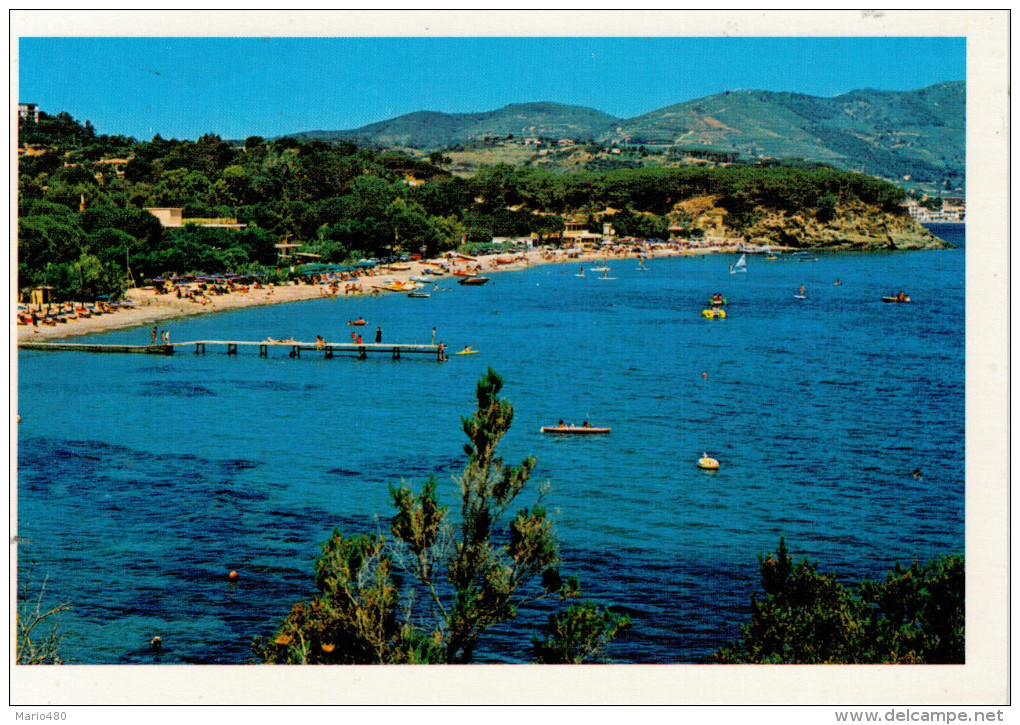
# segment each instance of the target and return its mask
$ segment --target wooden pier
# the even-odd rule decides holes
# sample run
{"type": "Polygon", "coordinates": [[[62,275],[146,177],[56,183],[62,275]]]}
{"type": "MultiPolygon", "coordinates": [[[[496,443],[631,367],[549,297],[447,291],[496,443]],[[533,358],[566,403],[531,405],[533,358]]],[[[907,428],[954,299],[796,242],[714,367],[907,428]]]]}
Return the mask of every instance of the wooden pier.
{"type": "Polygon", "coordinates": [[[135,353],[169,355],[174,354],[173,345],[123,345],[68,343],[49,342],[19,341],[18,348],[24,350],[49,351],[65,351],[104,353],[135,353]]]}
{"type": "Polygon", "coordinates": [[[25,341],[18,344],[19,349],[41,351],[132,353],[171,355],[193,349],[194,354],[205,354],[208,348],[219,348],[224,350],[228,356],[237,356],[239,348],[258,348],[258,357],[269,357],[270,348],[283,348],[290,358],[299,358],[304,353],[320,354],[327,359],[344,354],[353,355],[360,359],[366,359],[369,353],[390,355],[394,361],[406,354],[420,354],[431,355],[439,361],[440,349],[439,345],[392,343],[324,343],[288,341],[244,341],[200,340],[162,345],[114,345],[25,341]]]}

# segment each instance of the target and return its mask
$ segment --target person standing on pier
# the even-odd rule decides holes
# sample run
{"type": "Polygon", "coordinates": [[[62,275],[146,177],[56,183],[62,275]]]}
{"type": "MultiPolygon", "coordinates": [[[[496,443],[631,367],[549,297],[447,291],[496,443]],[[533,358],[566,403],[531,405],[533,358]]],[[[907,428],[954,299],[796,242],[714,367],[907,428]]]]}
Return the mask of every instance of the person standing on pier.
{"type": "Polygon", "coordinates": [[[375,334],[375,341],[377,344],[382,342],[382,333],[381,326],[376,328],[378,329],[377,330],[375,334]]]}
{"type": "Polygon", "coordinates": [[[158,330],[156,325],[152,329],[152,343],[154,346],[157,342],[157,336],[158,330]]]}
{"type": "Polygon", "coordinates": [[[429,344],[435,345],[436,329],[434,326],[432,329],[432,334],[431,343],[429,344]]]}

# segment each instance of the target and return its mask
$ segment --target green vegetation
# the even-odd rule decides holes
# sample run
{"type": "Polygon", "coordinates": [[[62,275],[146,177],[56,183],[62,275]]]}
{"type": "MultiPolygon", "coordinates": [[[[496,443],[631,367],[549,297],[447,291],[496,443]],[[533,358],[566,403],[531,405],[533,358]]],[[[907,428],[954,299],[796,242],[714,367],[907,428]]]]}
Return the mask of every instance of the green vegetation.
{"type": "MultiPolygon", "coordinates": [[[[354,141],[358,144],[461,151],[482,146],[501,148],[508,157],[515,146],[519,155],[538,148],[555,149],[557,139],[594,140],[600,146],[617,142],[633,147],[646,146],[648,154],[627,158],[600,156],[582,163],[586,170],[598,171],[663,163],[679,164],[684,156],[725,163],[762,158],[799,158],[831,164],[846,170],[858,170],[900,182],[909,175],[911,184],[927,190],[962,190],[965,170],[965,82],[953,81],[905,92],[861,90],[830,98],[768,91],[732,91],[664,107],[633,118],[617,119],[592,109],[551,103],[520,104],[482,113],[460,114],[417,112],[347,131],[319,131],[295,135],[303,140],[354,141]],[[523,146],[524,138],[541,140],[541,146],[523,146]]],[[[558,170],[574,170],[575,154],[555,154],[529,162],[558,170]]]]}
{"type": "MultiPolygon", "coordinates": [[[[677,209],[684,201],[705,196],[724,214],[726,230],[739,234],[770,214],[806,213],[822,222],[835,221],[847,210],[904,217],[898,206],[903,190],[873,177],[811,164],[770,161],[717,168],[652,166],[631,168],[646,154],[640,147],[626,148],[604,170],[561,173],[501,163],[481,167],[471,178],[454,177],[446,168],[454,159],[438,151],[419,159],[395,151],[360,148],[346,141],[332,147],[320,141],[246,139],[242,147],[208,134],[193,142],[156,138],[144,143],[118,136],[102,136],[63,113],[36,123],[18,121],[24,154],[19,160],[18,287],[51,285],[59,298],[84,299],[120,294],[127,285],[174,274],[276,272],[276,242],[295,241],[327,263],[358,262],[362,257],[383,259],[418,253],[431,256],[469,244],[488,244],[492,237],[556,237],[568,218],[584,219],[596,231],[608,207],[618,234],[664,239],[673,223],[695,237],[705,231],[699,221],[677,209]],[[240,230],[191,225],[165,229],[145,207],[181,207],[186,219],[231,219],[247,226],[240,230]]],[[[592,169],[589,151],[601,148],[591,140],[582,147],[592,169]]]]}
{"type": "Polygon", "coordinates": [[[51,608],[45,608],[43,604],[48,578],[42,583],[37,594],[33,592],[32,577],[32,567],[28,566],[22,576],[22,583],[18,592],[16,619],[16,664],[63,664],[58,650],[63,636],[59,630],[56,615],[70,608],[70,603],[64,603],[51,608]],[[43,634],[38,631],[49,625],[48,630],[43,634]]]}
{"type": "Polygon", "coordinates": [[[834,575],[818,572],[818,564],[804,559],[795,565],[781,537],[777,553],[758,558],[765,598],[751,597],[751,621],[741,628],[741,639],[715,652],[715,660],[722,663],[853,664],[876,663],[932,664],[964,664],[964,608],[965,582],[963,556],[942,556],[922,566],[915,561],[909,568],[898,565],[881,581],[864,580],[857,588],[843,585],[834,575]]]}
{"type": "MultiPolygon", "coordinates": [[[[316,565],[317,596],[309,603],[296,603],[272,639],[254,641],[256,657],[268,663],[314,664],[423,663],[470,663],[480,640],[491,627],[512,621],[523,607],[545,598],[573,599],[581,594],[576,578],[561,578],[556,542],[540,495],[532,507],[521,509],[503,526],[509,508],[524,489],[536,460],[528,457],[518,466],[505,465],[495,448],[512,423],[513,406],[499,396],[503,380],[490,368],[477,385],[477,410],[463,420],[468,460],[460,479],[461,508],[459,525],[452,525],[447,507],[439,503],[436,480],[430,477],[417,494],[402,484],[389,490],[397,512],[390,524],[391,539],[378,534],[345,535],[335,529],[316,565]]],[[[536,658],[545,663],[578,663],[593,660],[628,620],[586,601],[550,616],[548,631],[532,640],[536,658]]]]}

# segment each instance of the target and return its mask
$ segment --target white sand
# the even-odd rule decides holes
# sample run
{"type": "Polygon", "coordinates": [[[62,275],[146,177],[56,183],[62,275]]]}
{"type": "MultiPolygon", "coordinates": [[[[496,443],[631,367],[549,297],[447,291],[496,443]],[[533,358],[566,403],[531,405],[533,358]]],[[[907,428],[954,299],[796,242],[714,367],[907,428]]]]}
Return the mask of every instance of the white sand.
{"type": "MultiPolygon", "coordinates": [[[[39,323],[38,330],[31,325],[17,325],[18,341],[57,339],[79,336],[119,329],[148,326],[170,319],[225,310],[321,298],[329,293],[326,285],[288,285],[208,296],[209,304],[202,304],[190,299],[179,299],[169,294],[157,295],[150,289],[130,289],[125,297],[138,303],[137,307],[70,321],[50,326],[39,323]]],[[[531,265],[560,262],[567,263],[581,263],[607,258],[603,252],[587,251],[578,257],[570,258],[564,253],[548,253],[536,250],[525,253],[508,253],[478,257],[476,262],[453,260],[428,260],[435,262],[454,262],[453,267],[461,269],[480,264],[485,275],[500,271],[519,269],[531,265]],[[496,264],[498,257],[515,259],[512,264],[496,264]]],[[[359,295],[392,293],[379,288],[390,282],[406,281],[410,276],[421,276],[429,264],[416,261],[397,265],[411,267],[406,270],[375,269],[371,275],[340,282],[338,296],[343,296],[345,286],[356,285],[359,295]]],[[[678,256],[679,250],[670,248],[643,252],[645,256],[678,256]]],[[[609,259],[639,256],[633,252],[608,254],[609,259]]],[[[704,254],[719,250],[703,249],[684,253],[704,254]]]]}

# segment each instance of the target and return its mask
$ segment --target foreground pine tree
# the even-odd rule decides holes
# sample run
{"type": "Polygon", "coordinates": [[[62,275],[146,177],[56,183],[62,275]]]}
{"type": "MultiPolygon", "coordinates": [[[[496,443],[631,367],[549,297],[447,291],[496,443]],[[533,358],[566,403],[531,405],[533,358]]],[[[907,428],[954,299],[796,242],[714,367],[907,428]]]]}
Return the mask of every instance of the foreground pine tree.
{"type": "Polygon", "coordinates": [[[741,637],[715,653],[715,660],[722,663],[853,664],[875,663],[934,664],[964,664],[965,580],[963,556],[942,556],[922,565],[915,561],[908,568],[898,564],[882,581],[865,580],[857,587],[844,586],[833,574],[818,572],[818,564],[804,559],[795,564],[781,537],[777,553],[758,558],[765,598],[751,597],[751,621],[741,628],[741,637]]]}
{"type": "MultiPolygon", "coordinates": [[[[495,449],[513,420],[513,406],[499,395],[503,380],[490,368],[476,386],[477,407],[473,415],[463,419],[468,461],[460,477],[461,516],[458,528],[450,524],[447,507],[439,503],[435,478],[426,481],[417,494],[405,486],[391,487],[390,494],[397,511],[389,526],[393,539],[371,535],[347,536],[335,530],[316,565],[317,596],[309,603],[296,604],[270,641],[255,641],[255,655],[267,663],[470,663],[480,638],[493,626],[514,620],[520,608],[543,598],[576,598],[580,593],[576,578],[561,579],[556,541],[540,496],[506,523],[507,511],[525,488],[536,460],[530,457],[517,466],[506,465],[495,449]]],[[[549,663],[590,662],[629,620],[585,601],[550,616],[547,632],[531,639],[537,661],[549,663]]]]}

